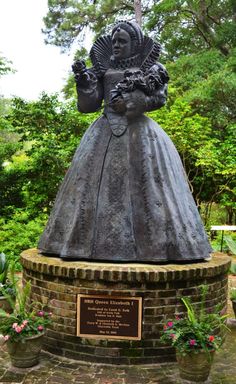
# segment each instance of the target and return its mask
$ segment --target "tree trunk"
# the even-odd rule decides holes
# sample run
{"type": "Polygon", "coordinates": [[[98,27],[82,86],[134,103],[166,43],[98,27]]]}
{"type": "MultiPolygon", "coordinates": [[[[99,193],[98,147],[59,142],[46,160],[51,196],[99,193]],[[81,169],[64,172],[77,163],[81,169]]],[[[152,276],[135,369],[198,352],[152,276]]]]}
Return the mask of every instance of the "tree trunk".
{"type": "Polygon", "coordinates": [[[229,225],[233,225],[234,211],[232,207],[226,207],[227,216],[226,223],[229,225]]]}
{"type": "Polygon", "coordinates": [[[205,35],[207,40],[210,44],[210,45],[215,47],[219,49],[223,55],[227,56],[229,53],[229,48],[224,44],[218,43],[217,39],[216,38],[216,34],[214,30],[210,25],[208,16],[207,11],[208,6],[206,0],[200,0],[199,3],[199,13],[195,13],[199,26],[202,31],[203,35],[205,35]]]}
{"type": "Polygon", "coordinates": [[[135,17],[136,21],[139,25],[141,28],[142,18],[142,13],[141,4],[141,0],[134,0],[134,5],[135,17]]]}

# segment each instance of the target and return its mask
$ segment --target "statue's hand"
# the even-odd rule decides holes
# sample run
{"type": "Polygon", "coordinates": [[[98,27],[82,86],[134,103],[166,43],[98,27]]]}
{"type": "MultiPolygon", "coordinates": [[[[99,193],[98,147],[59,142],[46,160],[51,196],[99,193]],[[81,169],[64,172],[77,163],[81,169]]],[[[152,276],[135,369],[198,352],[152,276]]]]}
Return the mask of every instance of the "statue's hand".
{"type": "Polygon", "coordinates": [[[74,64],[73,63],[72,68],[76,82],[79,85],[84,86],[88,85],[88,84],[90,80],[90,76],[86,67],[86,65],[84,61],[82,60],[76,60],[74,64]]]}
{"type": "Polygon", "coordinates": [[[126,112],[126,107],[125,102],[121,94],[118,93],[117,90],[112,90],[110,93],[110,100],[109,104],[116,113],[120,113],[121,114],[126,112]]]}
{"type": "Polygon", "coordinates": [[[72,65],[72,69],[74,73],[75,76],[82,75],[86,72],[86,65],[84,61],[82,60],[76,60],[74,64],[72,65]]]}
{"type": "Polygon", "coordinates": [[[146,98],[145,94],[141,91],[139,90],[135,90],[135,91],[127,93],[123,93],[123,96],[126,107],[126,113],[125,113],[128,119],[132,119],[142,114],[145,110],[146,98]]]}

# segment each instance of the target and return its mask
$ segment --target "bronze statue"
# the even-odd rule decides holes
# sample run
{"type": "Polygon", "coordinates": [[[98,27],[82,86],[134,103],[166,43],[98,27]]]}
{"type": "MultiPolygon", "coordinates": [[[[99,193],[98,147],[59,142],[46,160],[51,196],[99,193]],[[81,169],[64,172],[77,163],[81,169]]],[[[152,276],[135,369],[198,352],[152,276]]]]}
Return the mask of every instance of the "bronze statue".
{"type": "Polygon", "coordinates": [[[89,128],[83,138],[58,193],[49,221],[39,243],[39,248],[43,253],[59,256],[64,259],[83,259],[107,261],[160,262],[208,259],[211,251],[201,220],[189,188],[180,158],[173,143],[163,130],[151,119],[143,114],[161,107],[166,103],[168,75],[166,69],[158,62],[160,45],[142,34],[140,27],[136,23],[123,21],[114,26],[111,36],[100,37],[94,44],[90,52],[93,68],[87,69],[83,61],[78,61],[73,65],[78,95],[78,108],[80,112],[87,113],[99,110],[104,99],[104,113],[89,128]]]}

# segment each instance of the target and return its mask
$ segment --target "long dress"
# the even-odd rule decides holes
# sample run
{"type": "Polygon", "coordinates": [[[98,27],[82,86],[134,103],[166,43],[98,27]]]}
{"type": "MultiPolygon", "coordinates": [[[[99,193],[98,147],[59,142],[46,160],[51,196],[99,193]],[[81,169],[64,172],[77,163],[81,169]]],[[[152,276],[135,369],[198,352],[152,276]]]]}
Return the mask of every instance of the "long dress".
{"type": "MultiPolygon", "coordinates": [[[[144,99],[139,100],[135,118],[130,120],[114,113],[109,105],[110,90],[124,77],[124,69],[108,69],[99,84],[99,89],[87,91],[80,90],[79,105],[91,99],[90,105],[92,110],[97,108],[104,96],[105,108],[103,115],[92,124],[85,134],[74,156],[72,163],[58,192],[53,209],[46,228],[39,242],[39,248],[44,254],[57,255],[64,259],[82,259],[108,261],[139,262],[191,261],[208,259],[211,251],[203,225],[189,188],[185,173],[178,152],[170,139],[157,123],[142,113],[141,107],[144,99]]],[[[158,91],[154,97],[145,97],[145,110],[155,109],[165,103],[163,89],[158,91]]]]}

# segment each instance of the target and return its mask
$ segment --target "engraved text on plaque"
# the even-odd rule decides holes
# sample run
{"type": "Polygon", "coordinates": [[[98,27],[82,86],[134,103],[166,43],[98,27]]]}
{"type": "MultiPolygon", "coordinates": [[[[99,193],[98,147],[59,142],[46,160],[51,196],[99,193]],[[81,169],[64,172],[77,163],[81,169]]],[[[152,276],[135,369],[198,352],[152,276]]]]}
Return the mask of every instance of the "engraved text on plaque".
{"type": "Polygon", "coordinates": [[[96,337],[113,338],[137,340],[141,340],[141,329],[142,307],[142,298],[119,297],[88,295],[78,294],[77,317],[77,336],[84,337],[96,337]]]}

